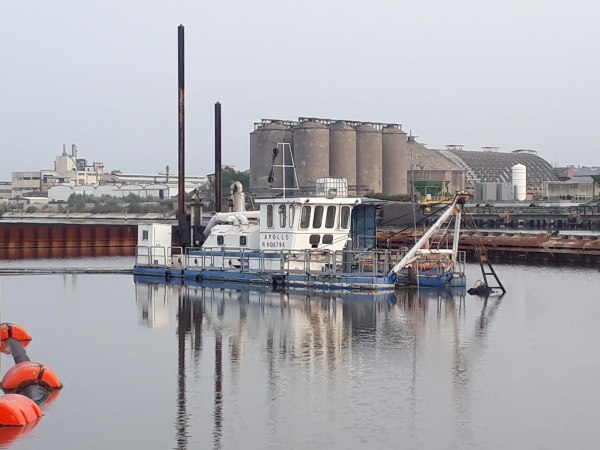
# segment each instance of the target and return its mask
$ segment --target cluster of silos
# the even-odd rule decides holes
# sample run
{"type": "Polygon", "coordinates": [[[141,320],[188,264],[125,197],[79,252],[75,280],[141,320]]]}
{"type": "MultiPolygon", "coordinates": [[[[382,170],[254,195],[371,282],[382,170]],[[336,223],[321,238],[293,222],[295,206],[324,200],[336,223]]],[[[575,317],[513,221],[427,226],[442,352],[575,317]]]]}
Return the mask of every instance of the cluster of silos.
{"type": "Polygon", "coordinates": [[[520,201],[525,201],[527,193],[526,188],[526,166],[521,164],[517,164],[512,167],[512,183],[513,187],[514,199],[520,201]]]}
{"type": "Polygon", "coordinates": [[[272,149],[280,142],[291,142],[296,172],[297,185],[303,190],[314,190],[316,180],[324,177],[346,178],[350,189],[360,194],[369,193],[383,193],[387,195],[407,195],[407,164],[409,152],[406,133],[396,124],[385,124],[323,119],[300,118],[297,122],[264,120],[255,126],[255,130],[250,135],[250,189],[256,192],[271,187],[281,187],[281,181],[277,182],[278,177],[276,172],[273,183],[268,183],[273,163],[272,149]]]}

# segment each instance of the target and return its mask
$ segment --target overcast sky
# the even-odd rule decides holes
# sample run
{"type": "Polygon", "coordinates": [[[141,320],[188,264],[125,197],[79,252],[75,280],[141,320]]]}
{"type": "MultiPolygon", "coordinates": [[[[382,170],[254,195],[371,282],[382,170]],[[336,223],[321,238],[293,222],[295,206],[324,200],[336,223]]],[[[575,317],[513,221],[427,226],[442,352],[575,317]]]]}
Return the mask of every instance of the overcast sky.
{"type": "Polygon", "coordinates": [[[521,148],[534,149],[552,164],[599,165],[600,119],[600,3],[592,1],[505,0],[501,1],[285,0],[174,0],[52,0],[0,0],[0,179],[8,180],[11,171],[51,168],[64,143],[77,143],[80,157],[104,162],[106,170],[119,169],[125,172],[153,173],[177,166],[177,24],[186,25],[186,106],[187,174],[212,173],[214,145],[213,117],[214,101],[222,102],[223,132],[223,162],[245,170],[249,165],[249,133],[260,118],[293,118],[308,116],[400,123],[430,147],[440,148],[447,144],[462,144],[473,150],[494,145],[505,151],[521,148]]]}

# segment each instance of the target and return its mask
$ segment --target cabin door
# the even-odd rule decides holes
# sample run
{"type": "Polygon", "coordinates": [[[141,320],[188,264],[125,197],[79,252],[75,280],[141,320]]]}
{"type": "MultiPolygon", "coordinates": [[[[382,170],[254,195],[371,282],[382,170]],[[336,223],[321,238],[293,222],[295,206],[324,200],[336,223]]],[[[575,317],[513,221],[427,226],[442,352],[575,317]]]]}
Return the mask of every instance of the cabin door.
{"type": "Polygon", "coordinates": [[[352,209],[351,224],[351,232],[353,248],[356,249],[368,249],[375,248],[376,244],[376,228],[377,208],[373,206],[363,205],[358,205],[352,209]]]}

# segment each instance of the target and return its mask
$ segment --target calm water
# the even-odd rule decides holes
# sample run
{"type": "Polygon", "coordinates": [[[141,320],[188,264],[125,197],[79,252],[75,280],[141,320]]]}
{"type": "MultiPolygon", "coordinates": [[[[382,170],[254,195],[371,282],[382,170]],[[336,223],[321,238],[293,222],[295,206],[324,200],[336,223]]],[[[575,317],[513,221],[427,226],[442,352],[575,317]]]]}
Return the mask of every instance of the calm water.
{"type": "MultiPolygon", "coordinates": [[[[600,358],[597,348],[600,337],[600,270],[500,265],[496,267],[509,291],[502,299],[484,299],[432,291],[401,291],[393,296],[347,298],[254,290],[198,288],[136,282],[129,275],[53,275],[0,277],[1,320],[22,324],[34,337],[27,351],[32,359],[51,365],[66,386],[35,428],[9,446],[16,449],[196,448],[369,448],[460,449],[598,448],[600,439],[598,400],[600,393],[600,358]]],[[[130,266],[131,258],[78,260],[79,265],[130,266]]],[[[2,266],[42,266],[44,262],[2,262],[2,266]]],[[[2,374],[14,364],[10,356],[2,355],[2,374]]],[[[470,286],[479,278],[474,265],[468,272],[470,286]]],[[[73,261],[51,261],[50,265],[74,265],[73,261]]]]}

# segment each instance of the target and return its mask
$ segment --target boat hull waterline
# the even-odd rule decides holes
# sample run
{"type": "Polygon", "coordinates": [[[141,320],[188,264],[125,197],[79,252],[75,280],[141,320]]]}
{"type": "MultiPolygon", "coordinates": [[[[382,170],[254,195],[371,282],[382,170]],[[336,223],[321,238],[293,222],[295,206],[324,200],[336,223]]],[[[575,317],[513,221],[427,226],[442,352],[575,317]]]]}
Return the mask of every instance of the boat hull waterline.
{"type": "Polygon", "coordinates": [[[306,288],[320,290],[346,290],[391,291],[399,287],[413,285],[425,287],[464,286],[464,275],[447,270],[428,269],[418,271],[418,276],[399,273],[391,273],[387,270],[357,271],[346,272],[324,266],[319,270],[270,270],[265,268],[269,261],[279,261],[281,257],[268,257],[256,266],[262,269],[251,269],[255,258],[249,259],[247,253],[234,255],[229,252],[226,258],[219,258],[219,264],[215,264],[215,252],[195,252],[182,260],[201,261],[210,258],[212,262],[211,267],[204,267],[192,264],[184,265],[181,258],[175,258],[175,264],[135,264],[133,274],[164,279],[177,279],[198,281],[212,281],[238,283],[257,285],[272,285],[276,287],[285,287],[306,288]]]}

